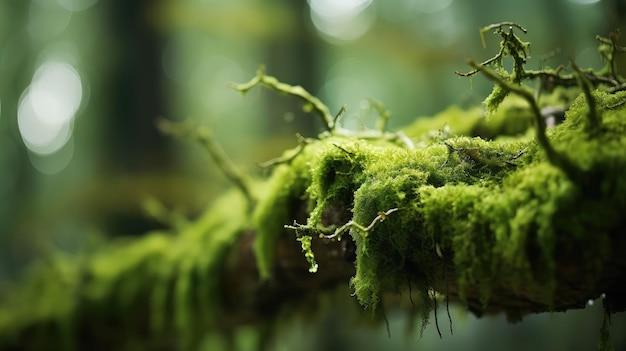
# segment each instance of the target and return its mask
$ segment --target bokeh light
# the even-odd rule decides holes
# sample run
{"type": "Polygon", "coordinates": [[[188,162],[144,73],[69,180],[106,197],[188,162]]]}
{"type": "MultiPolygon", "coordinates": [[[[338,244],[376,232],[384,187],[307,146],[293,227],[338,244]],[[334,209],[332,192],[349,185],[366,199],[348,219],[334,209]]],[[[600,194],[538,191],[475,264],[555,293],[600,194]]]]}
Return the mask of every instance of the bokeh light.
{"type": "Polygon", "coordinates": [[[83,88],[80,75],[72,65],[66,62],[55,60],[49,60],[40,65],[33,76],[30,86],[23,92],[18,105],[18,125],[20,133],[25,144],[31,152],[41,156],[54,154],[65,146],[71,138],[74,118],[81,104],[83,93],[83,88]]]}
{"type": "Polygon", "coordinates": [[[368,29],[373,25],[375,18],[375,14],[371,11],[366,11],[370,6],[373,0],[348,0],[344,1],[324,0],[309,0],[311,12],[311,19],[316,29],[329,41],[349,41],[357,39],[367,32],[368,29]]]}
{"type": "Polygon", "coordinates": [[[61,6],[56,1],[32,1],[30,5],[29,18],[27,25],[27,30],[31,37],[41,40],[45,40],[56,36],[66,30],[70,22],[72,16],[72,12],[61,6]]]}
{"type": "Polygon", "coordinates": [[[77,12],[85,10],[89,8],[97,3],[97,0],[57,0],[58,3],[63,7],[68,10],[73,12],[77,12]]]}
{"type": "Polygon", "coordinates": [[[73,138],[70,138],[61,148],[54,153],[49,155],[42,155],[35,152],[28,152],[29,159],[33,167],[38,171],[44,174],[50,175],[58,173],[68,166],[74,155],[74,143],[73,138]]]}
{"type": "Polygon", "coordinates": [[[68,123],[73,117],[81,103],[82,95],[82,86],[80,76],[74,67],[67,62],[49,61],[42,64],[35,73],[31,85],[30,94],[36,114],[44,121],[56,125],[68,123]]]}
{"type": "Polygon", "coordinates": [[[593,5],[600,2],[600,0],[567,0],[568,2],[579,5],[593,5]]]}
{"type": "Polygon", "coordinates": [[[39,115],[35,109],[35,105],[32,100],[32,95],[29,89],[23,94],[18,107],[18,124],[21,136],[25,144],[29,150],[43,155],[53,153],[62,147],[69,138],[71,126],[70,123],[52,123],[39,115]]]}

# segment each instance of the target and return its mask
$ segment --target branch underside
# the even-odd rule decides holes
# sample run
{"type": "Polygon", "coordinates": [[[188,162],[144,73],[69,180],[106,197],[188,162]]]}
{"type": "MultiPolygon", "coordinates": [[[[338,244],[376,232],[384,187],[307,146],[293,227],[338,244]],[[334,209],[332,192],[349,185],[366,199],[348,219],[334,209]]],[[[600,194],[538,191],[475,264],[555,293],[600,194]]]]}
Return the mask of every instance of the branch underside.
{"type": "MultiPolygon", "coordinates": [[[[469,310],[478,317],[504,313],[510,321],[518,321],[528,314],[548,312],[557,312],[585,308],[589,300],[596,299],[604,295],[611,312],[623,312],[626,307],[626,260],[622,254],[626,249],[626,239],[617,231],[611,235],[614,245],[613,255],[603,263],[603,268],[594,279],[585,281],[580,278],[588,275],[586,264],[580,260],[579,253],[584,248],[575,248],[557,260],[556,288],[549,301],[541,291],[527,289],[523,286],[510,285],[506,278],[507,272],[500,272],[499,282],[494,286],[487,303],[485,303],[481,285],[459,287],[452,253],[447,252],[442,259],[433,249],[430,257],[424,259],[441,262],[439,279],[430,282],[433,289],[469,310]]],[[[317,273],[309,273],[309,264],[302,255],[300,245],[289,235],[283,236],[277,243],[276,264],[271,281],[258,284],[258,274],[250,244],[255,233],[249,233],[243,237],[235,250],[238,258],[224,276],[223,295],[227,297],[228,325],[236,326],[243,322],[252,322],[260,320],[280,311],[281,305],[300,300],[306,301],[306,296],[315,296],[324,290],[347,285],[356,272],[355,266],[346,255],[346,246],[350,246],[350,238],[340,242],[317,238],[313,238],[313,248],[319,268],[317,273]]],[[[415,281],[420,281],[424,274],[417,266],[413,269],[406,267],[408,276],[415,281]]],[[[408,295],[409,286],[404,286],[395,293],[408,295]]],[[[414,243],[418,246],[430,243],[414,243]]],[[[626,226],[626,221],[618,226],[626,226]]]]}

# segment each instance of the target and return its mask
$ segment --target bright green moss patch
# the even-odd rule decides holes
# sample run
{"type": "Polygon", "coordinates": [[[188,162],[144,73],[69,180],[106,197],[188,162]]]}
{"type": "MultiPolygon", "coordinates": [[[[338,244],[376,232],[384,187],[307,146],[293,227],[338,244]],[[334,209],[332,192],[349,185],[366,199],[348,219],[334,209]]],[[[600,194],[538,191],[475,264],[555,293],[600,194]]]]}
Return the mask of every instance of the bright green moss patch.
{"type": "Polygon", "coordinates": [[[626,144],[624,111],[616,106],[626,95],[596,93],[596,99],[604,121],[601,130],[589,132],[584,123],[586,112],[578,99],[567,113],[567,121],[550,133],[550,141],[588,175],[588,182],[578,185],[559,169],[546,161],[542,151],[533,140],[507,143],[485,141],[478,138],[457,137],[433,142],[426,147],[415,149],[369,145],[363,141],[334,141],[315,159],[309,195],[316,205],[309,219],[308,228],[325,228],[323,213],[343,210],[348,204],[354,222],[365,228],[380,212],[395,208],[399,210],[367,231],[352,227],[350,232],[357,245],[357,271],[352,283],[356,296],[364,306],[374,308],[384,291],[396,291],[410,283],[424,290],[430,288],[431,282],[442,280],[441,255],[452,256],[461,295],[466,288],[480,286],[482,303],[487,304],[494,287],[522,288],[549,304],[556,286],[555,258],[573,247],[584,248],[590,280],[608,254],[608,230],[618,221],[625,208],[624,198],[626,181],[620,176],[626,168],[626,144]],[[599,192],[601,196],[588,198],[589,193],[599,192]]]}
{"type": "Polygon", "coordinates": [[[518,98],[508,97],[498,110],[487,116],[483,108],[475,107],[468,109],[462,109],[457,106],[451,106],[434,116],[417,118],[415,122],[402,129],[407,135],[418,139],[423,144],[433,140],[439,140],[454,136],[479,136],[484,139],[493,139],[497,137],[510,136],[516,137],[525,134],[528,129],[532,127],[533,117],[525,102],[518,98]]]}

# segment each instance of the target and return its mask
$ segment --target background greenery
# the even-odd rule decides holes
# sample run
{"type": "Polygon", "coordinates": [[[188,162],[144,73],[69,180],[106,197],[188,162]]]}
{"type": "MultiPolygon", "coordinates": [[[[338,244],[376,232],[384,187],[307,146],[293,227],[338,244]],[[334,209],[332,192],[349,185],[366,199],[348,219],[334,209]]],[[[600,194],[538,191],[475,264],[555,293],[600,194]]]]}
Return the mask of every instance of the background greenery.
{"type": "MultiPolygon", "coordinates": [[[[479,103],[492,87],[485,79],[460,79],[452,72],[466,69],[465,58],[484,59],[492,54],[499,38],[487,36],[487,50],[482,48],[477,28],[493,22],[514,21],[530,29],[523,39],[532,42],[533,69],[545,64],[556,66],[573,57],[580,67],[601,67],[594,36],[626,25],[626,4],[620,0],[497,1],[493,0],[317,0],[301,1],[279,0],[1,0],[0,5],[0,267],[0,283],[13,281],[31,261],[57,250],[73,253],[85,251],[109,237],[138,235],[163,225],[147,216],[141,204],[154,197],[167,207],[193,219],[229,184],[197,145],[161,135],[153,125],[159,115],[174,120],[190,119],[215,129],[217,138],[235,162],[252,173],[262,174],[255,164],[273,157],[296,144],[294,133],[312,136],[322,130],[316,119],[302,112],[297,101],[262,90],[254,90],[244,99],[226,84],[247,81],[263,63],[268,73],[288,83],[301,85],[321,98],[335,112],[345,103],[349,109],[340,122],[351,129],[374,127],[374,113],[369,113],[368,97],[383,102],[393,115],[389,126],[394,129],[455,104],[465,107],[479,103]]],[[[475,320],[460,310],[453,310],[454,333],[439,340],[434,326],[428,327],[422,340],[416,343],[416,332],[404,338],[404,315],[390,314],[392,337],[389,341],[384,327],[373,330],[352,323],[354,313],[322,312],[312,327],[303,320],[279,330],[276,350],[304,343],[312,349],[478,349],[501,346],[510,349],[594,349],[601,321],[599,302],[583,311],[528,317],[522,324],[509,325],[500,317],[475,320]]],[[[617,348],[626,348],[626,322],[618,315],[612,328],[617,348]]],[[[242,329],[239,341],[244,350],[254,335],[242,329]]],[[[208,350],[220,343],[219,337],[207,340],[208,350]]]]}

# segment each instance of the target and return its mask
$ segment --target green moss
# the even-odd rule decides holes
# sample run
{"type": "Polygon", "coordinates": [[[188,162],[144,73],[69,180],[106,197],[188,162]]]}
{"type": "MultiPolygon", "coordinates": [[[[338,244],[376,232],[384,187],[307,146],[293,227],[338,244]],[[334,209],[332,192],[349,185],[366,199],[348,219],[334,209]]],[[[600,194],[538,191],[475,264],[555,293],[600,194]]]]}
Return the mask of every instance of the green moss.
{"type": "Polygon", "coordinates": [[[429,137],[433,138],[442,137],[446,126],[449,128],[445,133],[450,136],[463,135],[471,136],[475,127],[483,117],[484,113],[480,107],[475,107],[466,111],[457,106],[451,106],[434,116],[423,116],[418,118],[412,123],[402,129],[408,137],[419,138],[429,137]],[[433,135],[433,132],[438,133],[433,135]]]}
{"type": "MultiPolygon", "coordinates": [[[[438,141],[457,136],[477,136],[487,140],[509,136],[514,137],[524,136],[532,126],[534,117],[526,102],[515,96],[508,96],[500,105],[498,109],[487,114],[483,108],[475,107],[465,110],[453,105],[432,117],[419,117],[412,124],[402,129],[408,136],[417,139],[422,147],[434,141],[438,141]]],[[[559,90],[542,101],[544,106],[562,106],[567,102],[559,100],[563,93],[559,90]]]]}
{"type": "Polygon", "coordinates": [[[289,150],[284,153],[286,162],[277,165],[273,168],[272,177],[264,184],[257,185],[264,188],[265,196],[259,197],[259,201],[253,213],[253,221],[257,234],[254,246],[258,266],[261,277],[265,279],[271,276],[274,254],[275,242],[280,235],[293,235],[285,230],[284,226],[293,222],[297,212],[303,210],[300,204],[307,201],[305,193],[311,181],[310,168],[315,161],[316,157],[320,152],[318,143],[302,145],[302,149],[289,150]]]}
{"type": "Polygon", "coordinates": [[[94,254],[84,259],[59,256],[46,263],[35,265],[20,286],[6,292],[0,311],[0,345],[4,347],[20,340],[20,333],[26,331],[39,345],[60,345],[62,340],[77,340],[74,334],[81,317],[86,315],[90,318],[80,326],[88,333],[98,333],[98,329],[107,330],[106,321],[111,318],[125,322],[115,337],[130,345],[145,339],[163,340],[168,335],[176,335],[182,349],[188,349],[202,337],[205,329],[215,324],[220,312],[219,279],[224,256],[250,222],[246,218],[246,199],[237,192],[232,192],[214,204],[213,208],[192,224],[182,229],[176,234],[157,232],[148,234],[140,240],[121,239],[107,245],[94,254]],[[142,327],[146,309],[151,310],[148,335],[142,327]]]}
{"type": "MultiPolygon", "coordinates": [[[[339,237],[345,229],[356,243],[356,273],[350,282],[357,300],[365,307],[375,311],[384,293],[414,286],[426,302],[441,285],[436,284],[455,276],[461,297],[478,288],[481,302],[487,307],[495,289],[520,290],[550,305],[556,287],[557,258],[576,257],[585,263],[582,281],[592,282],[610,253],[610,235],[626,211],[626,93],[586,92],[574,100],[563,123],[547,133],[547,140],[529,139],[527,131],[533,121],[542,127],[540,115],[528,107],[528,101],[496,91],[496,100],[487,103],[501,107],[486,118],[481,108],[463,111],[453,106],[431,120],[422,119],[405,129],[406,135],[418,141],[416,149],[408,142],[399,143],[390,133],[351,133],[337,128],[326,107],[316,99],[314,106],[329,130],[317,140],[306,140],[298,149],[286,151],[268,180],[252,184],[255,194],[227,193],[194,223],[181,223],[175,233],[153,232],[138,240],[120,240],[109,244],[95,254],[82,258],[55,257],[35,267],[20,286],[7,294],[0,308],[0,346],[16,344],[25,332],[35,336],[33,343],[40,345],[62,345],[71,350],[77,326],[87,314],[92,325],[79,325],[96,334],[114,317],[125,322],[121,338],[129,347],[145,340],[180,340],[180,349],[194,349],[208,328],[217,327],[221,312],[219,284],[226,254],[245,230],[257,231],[254,247],[261,278],[272,276],[275,244],[282,234],[301,241],[305,257],[313,268],[317,268],[311,246],[311,236],[339,237]],[[146,308],[150,310],[148,331],[141,329],[146,308]],[[547,158],[548,145],[553,147],[558,162],[547,158]],[[284,228],[296,220],[307,222],[293,224],[298,236],[284,228]],[[504,134],[521,138],[488,140],[504,134]],[[444,269],[444,260],[454,263],[453,269],[444,269]],[[596,106],[595,114],[590,114],[589,106],[596,106]]],[[[261,71],[252,82],[237,87],[243,91],[262,83],[310,102],[311,96],[301,88],[284,85],[261,71]]],[[[426,316],[433,305],[425,303],[422,315],[426,316]]],[[[527,50],[525,45],[505,50],[527,50]]]]}
{"type": "Polygon", "coordinates": [[[366,231],[353,227],[351,233],[357,245],[357,271],[352,283],[356,296],[364,306],[374,308],[384,291],[396,291],[410,282],[424,291],[443,274],[440,259],[434,253],[453,256],[460,289],[480,286],[483,304],[487,304],[494,287],[523,288],[549,304],[555,287],[555,257],[574,247],[585,247],[590,280],[607,256],[608,230],[616,224],[624,210],[624,181],[619,176],[626,165],[624,128],[626,124],[616,107],[625,96],[595,93],[603,119],[602,131],[587,132],[582,98],[578,98],[568,113],[567,121],[550,133],[550,141],[572,159],[575,165],[588,171],[589,180],[584,184],[575,183],[559,169],[547,162],[543,153],[534,140],[504,143],[484,141],[478,138],[452,137],[415,150],[369,145],[363,141],[336,141],[317,158],[309,194],[316,203],[308,223],[309,227],[324,227],[324,211],[341,209],[349,203],[353,218],[349,219],[365,228],[380,212],[395,208],[400,210],[366,231]],[[588,198],[590,192],[602,192],[596,197],[588,198]]]}
{"type": "Polygon", "coordinates": [[[257,232],[257,238],[255,241],[254,248],[257,259],[259,272],[262,278],[267,278],[271,275],[274,252],[274,244],[280,234],[284,232],[284,225],[290,221],[293,216],[293,207],[296,202],[297,190],[301,195],[306,187],[306,178],[300,179],[297,170],[287,165],[279,165],[274,171],[274,175],[268,183],[268,197],[260,201],[253,215],[253,219],[257,232]]]}

